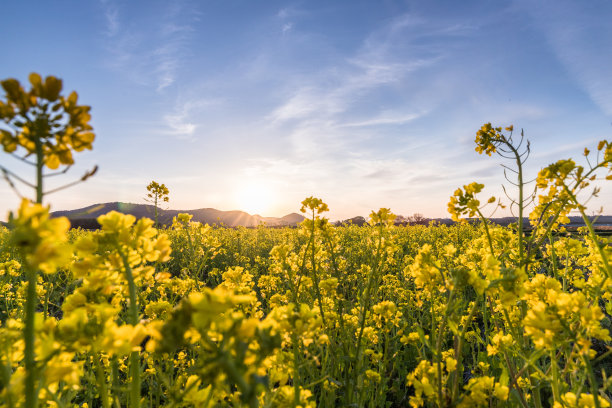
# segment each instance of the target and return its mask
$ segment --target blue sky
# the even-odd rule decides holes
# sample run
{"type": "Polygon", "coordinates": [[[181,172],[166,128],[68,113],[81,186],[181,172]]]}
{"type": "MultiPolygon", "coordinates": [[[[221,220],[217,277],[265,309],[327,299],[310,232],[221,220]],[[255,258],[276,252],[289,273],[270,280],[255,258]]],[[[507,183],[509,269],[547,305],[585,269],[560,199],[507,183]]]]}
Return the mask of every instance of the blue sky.
{"type": "MultiPolygon", "coordinates": [[[[608,1],[264,1],[118,1],[6,1],[3,7],[1,78],[14,77],[25,83],[30,72],[62,77],[65,91],[77,90],[81,102],[92,106],[92,122],[97,136],[93,151],[76,155],[73,178],[98,163],[100,173],[85,183],[48,197],[53,209],[72,209],[108,200],[142,203],[146,185],[153,179],[170,188],[170,209],[213,207],[223,210],[241,209],[276,217],[299,210],[301,199],[314,194],[330,205],[332,220],[362,215],[384,206],[399,214],[422,213],[431,217],[445,217],[448,198],[458,187],[476,180],[486,185],[486,195],[500,195],[503,178],[500,159],[477,155],[473,142],[476,130],[485,122],[524,129],[533,151],[527,166],[528,176],[535,176],[539,168],[564,157],[579,159],[584,147],[594,148],[598,140],[612,137],[612,24],[612,4],[608,1]]],[[[588,209],[612,213],[612,185],[608,182],[588,209]]],[[[9,188],[0,184],[0,211],[4,214],[19,203],[9,188]]],[[[0,163],[25,174],[17,161],[3,154],[0,163]]]]}

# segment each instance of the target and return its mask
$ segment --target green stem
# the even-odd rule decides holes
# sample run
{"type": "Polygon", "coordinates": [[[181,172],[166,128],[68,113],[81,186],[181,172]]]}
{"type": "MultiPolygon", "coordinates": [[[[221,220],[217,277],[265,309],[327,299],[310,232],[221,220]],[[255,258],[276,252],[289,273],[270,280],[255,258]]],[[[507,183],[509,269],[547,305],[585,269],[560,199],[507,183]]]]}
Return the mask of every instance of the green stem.
{"type": "Polygon", "coordinates": [[[158,197],[159,196],[155,195],[155,200],[154,204],[155,210],[155,228],[159,227],[158,226],[158,197]]]}
{"type": "Polygon", "coordinates": [[[504,358],[511,378],[512,384],[519,396],[519,400],[523,408],[528,408],[528,405],[521,388],[518,384],[517,380],[519,376],[516,372],[515,368],[511,362],[506,350],[503,351],[504,358]]]}
{"type": "Polygon", "coordinates": [[[551,368],[553,376],[552,387],[554,402],[561,402],[560,398],[559,385],[559,375],[557,361],[557,357],[553,349],[550,353],[551,363],[551,368]]]}
{"type": "Polygon", "coordinates": [[[491,235],[488,227],[487,220],[481,212],[480,210],[477,210],[477,212],[480,218],[481,218],[482,224],[484,227],[488,242],[490,251],[492,256],[494,256],[494,249],[491,235]]]}
{"type": "MultiPolygon", "coordinates": [[[[122,259],[125,271],[126,278],[128,282],[129,294],[130,302],[128,312],[129,322],[132,326],[136,326],[139,322],[136,288],[133,275],[132,270],[126,255],[119,247],[118,251],[122,259]]],[[[140,357],[138,351],[133,351],[129,358],[130,366],[129,370],[131,379],[130,390],[130,407],[135,408],[139,408],[140,404],[141,383],[140,374],[140,357]]]]}
{"type": "Polygon", "coordinates": [[[314,208],[312,214],[312,224],[311,235],[310,239],[312,243],[311,258],[311,262],[313,278],[313,282],[317,299],[319,305],[322,321],[323,328],[327,327],[323,305],[322,297],[319,284],[319,278],[317,272],[316,257],[315,259],[316,251],[315,243],[316,235],[316,218],[314,208]]]}
{"type": "Polygon", "coordinates": [[[35,137],[36,161],[36,203],[42,204],[43,198],[43,174],[44,158],[43,147],[42,142],[40,137],[35,137]]]}
{"type": "Polygon", "coordinates": [[[523,170],[522,166],[523,162],[520,154],[517,149],[512,143],[512,142],[504,137],[502,141],[512,152],[515,158],[517,169],[517,186],[519,195],[518,204],[518,234],[519,256],[520,263],[523,261],[524,247],[524,228],[523,223],[524,215],[524,191],[523,170]]]}
{"type": "Polygon", "coordinates": [[[524,201],[524,189],[523,174],[522,163],[521,158],[517,150],[513,147],[511,147],[515,155],[518,171],[518,184],[519,198],[518,205],[519,209],[518,226],[518,235],[519,255],[519,259],[522,263],[524,250],[523,246],[523,242],[524,238],[523,233],[524,226],[523,223],[524,201]]]}
{"type": "Polygon", "coordinates": [[[458,396],[459,378],[463,373],[462,353],[463,345],[464,338],[468,327],[469,327],[477,309],[478,303],[479,302],[475,301],[471,309],[467,319],[464,325],[460,334],[457,342],[457,346],[455,350],[455,359],[457,362],[457,368],[455,372],[454,382],[453,387],[452,393],[453,399],[458,396]]]}
{"type": "MultiPolygon", "coordinates": [[[[296,333],[294,332],[292,333],[293,353],[293,357],[294,373],[293,377],[294,395],[294,407],[299,406],[300,399],[300,395],[299,364],[299,353],[300,355],[299,346],[300,343],[296,333]]],[[[297,304],[295,307],[298,308],[297,304]]]]}
{"type": "Polygon", "coordinates": [[[449,311],[448,311],[454,301],[455,291],[451,290],[448,298],[446,311],[443,316],[443,318],[438,329],[436,342],[435,353],[436,362],[438,379],[437,384],[438,402],[438,406],[442,408],[442,367],[441,369],[442,353],[441,349],[442,343],[442,336],[446,328],[447,322],[448,324],[449,311]]]}
{"type": "Polygon", "coordinates": [[[100,356],[94,356],[94,363],[96,367],[96,378],[98,385],[99,389],[98,393],[99,393],[103,408],[110,408],[108,396],[108,389],[106,381],[106,376],[103,368],[100,359],[95,357],[102,357],[100,356]]]}
{"type": "Polygon", "coordinates": [[[221,365],[224,369],[224,371],[232,382],[234,382],[242,394],[242,396],[247,398],[249,407],[254,408],[258,407],[258,402],[257,398],[253,396],[253,391],[249,385],[245,380],[234,363],[231,355],[224,353],[220,360],[221,365]]]}
{"type": "MultiPolygon", "coordinates": [[[[24,352],[26,373],[25,386],[26,408],[36,408],[38,400],[38,389],[36,386],[37,379],[35,361],[35,315],[37,300],[36,290],[37,278],[37,272],[28,266],[26,270],[28,285],[26,303],[26,318],[24,332],[25,348],[24,352]]],[[[36,202],[42,205],[43,193],[43,173],[44,159],[43,146],[40,137],[35,137],[36,161],[36,202]]]]}
{"type": "Polygon", "coordinates": [[[38,389],[36,386],[37,378],[35,356],[35,316],[37,300],[36,290],[37,278],[37,272],[29,267],[25,267],[28,282],[26,304],[26,310],[24,334],[25,340],[25,368],[26,372],[25,385],[25,408],[36,408],[38,401],[38,389]]]}
{"type": "Polygon", "coordinates": [[[354,374],[349,387],[349,401],[352,401],[352,386],[357,384],[360,374],[361,366],[362,340],[366,322],[366,315],[370,310],[372,298],[371,294],[374,280],[374,272],[378,273],[378,267],[380,262],[382,245],[382,239],[383,227],[380,225],[377,249],[374,265],[370,269],[366,285],[360,301],[361,305],[359,327],[359,331],[357,339],[357,346],[355,354],[355,359],[354,374]]]}
{"type": "MultiPolygon", "coordinates": [[[[553,274],[558,281],[559,279],[559,273],[557,265],[557,258],[556,253],[554,247],[554,242],[553,238],[552,231],[548,231],[548,237],[551,249],[551,263],[553,274]]],[[[566,278],[567,274],[567,269],[566,267],[566,272],[562,278],[563,290],[565,292],[567,288],[567,282],[566,278]]]]}
{"type": "Polygon", "coordinates": [[[119,400],[119,391],[120,387],[119,382],[119,364],[117,356],[113,356],[111,362],[111,366],[112,388],[113,397],[115,408],[122,408],[119,400]]]}
{"type": "Polygon", "coordinates": [[[590,360],[589,355],[583,354],[582,356],[588,369],[589,380],[591,391],[595,404],[595,408],[601,408],[599,400],[598,383],[595,377],[593,369],[590,360]]]}

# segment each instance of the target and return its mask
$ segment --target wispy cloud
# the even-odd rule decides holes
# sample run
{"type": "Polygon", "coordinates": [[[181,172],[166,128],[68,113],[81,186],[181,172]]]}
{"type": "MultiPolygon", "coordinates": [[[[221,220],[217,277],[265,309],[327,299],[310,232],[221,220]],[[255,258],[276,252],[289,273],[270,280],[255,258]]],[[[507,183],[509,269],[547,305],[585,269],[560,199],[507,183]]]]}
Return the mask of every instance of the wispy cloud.
{"type": "Polygon", "coordinates": [[[117,33],[119,28],[119,19],[118,10],[115,4],[108,0],[100,0],[104,8],[104,13],[106,20],[106,36],[110,37],[114,37],[117,33]]]}
{"type": "Polygon", "coordinates": [[[530,156],[534,159],[542,159],[559,160],[559,159],[572,157],[577,158],[580,162],[579,156],[583,151],[585,147],[595,152],[594,146],[595,147],[600,139],[593,137],[588,138],[575,142],[558,144],[554,146],[550,147],[545,150],[543,149],[537,152],[535,152],[530,156]]]}
{"type": "Polygon", "coordinates": [[[148,86],[154,86],[159,93],[174,83],[181,65],[189,55],[189,45],[194,31],[193,24],[198,18],[198,12],[186,2],[176,0],[164,3],[164,9],[158,13],[164,16],[161,21],[141,22],[137,25],[130,24],[130,13],[135,11],[122,8],[112,0],[102,0],[102,6],[104,11],[106,22],[105,32],[107,49],[112,58],[109,64],[111,68],[124,74],[136,82],[148,86]]]}
{"type": "Polygon", "coordinates": [[[364,127],[368,126],[391,125],[400,125],[408,123],[426,114],[426,112],[418,113],[413,113],[391,112],[386,111],[375,117],[364,120],[339,124],[338,127],[364,127]]]}
{"type": "Polygon", "coordinates": [[[513,101],[507,98],[500,102],[499,94],[504,92],[495,78],[488,73],[485,79],[479,73],[481,68],[462,54],[482,52],[471,38],[487,31],[470,22],[458,24],[404,15],[368,35],[353,54],[345,54],[330,67],[323,66],[306,78],[298,78],[280,103],[267,116],[271,128],[291,142],[292,150],[284,152],[287,157],[259,163],[258,172],[269,179],[286,180],[285,191],[291,195],[293,186],[299,186],[299,192],[314,188],[317,194],[336,197],[337,202],[331,204],[341,212],[346,208],[354,214],[383,205],[393,206],[400,213],[420,212],[444,217],[448,198],[457,187],[478,179],[488,184],[487,194],[502,195],[503,174],[498,163],[479,158],[473,147],[474,130],[486,119],[502,123],[527,120],[541,120],[551,114],[550,108],[531,100],[513,101]],[[382,101],[393,99],[391,106],[382,101]],[[430,120],[435,115],[443,120],[430,120]],[[461,143],[464,136],[470,143],[461,143]]]}
{"type": "Polygon", "coordinates": [[[169,133],[183,138],[188,138],[193,135],[196,129],[196,125],[188,120],[188,115],[184,112],[179,112],[181,113],[165,115],[163,118],[167,126],[170,130],[169,133]]]}
{"type": "Polygon", "coordinates": [[[282,34],[284,35],[288,33],[293,30],[296,18],[302,17],[307,14],[304,10],[293,7],[286,7],[279,10],[276,16],[279,21],[280,21],[282,34]]]}
{"type": "Polygon", "coordinates": [[[201,112],[204,108],[219,104],[219,100],[215,100],[200,98],[177,102],[172,113],[167,114],[162,117],[166,130],[161,131],[180,139],[193,140],[195,133],[198,128],[198,126],[194,118],[197,113],[201,112]]]}
{"type": "MultiPolygon", "coordinates": [[[[403,49],[401,57],[396,56],[398,44],[405,42],[406,32],[425,25],[423,20],[411,15],[405,15],[397,18],[388,25],[373,32],[365,38],[357,51],[351,55],[341,57],[332,68],[324,67],[307,79],[300,78],[281,104],[271,111],[267,118],[273,127],[285,129],[293,145],[293,153],[300,157],[323,154],[333,161],[336,156],[355,153],[358,147],[359,136],[352,131],[356,128],[373,128],[392,125],[405,125],[427,114],[434,105],[434,99],[408,100],[404,97],[393,110],[383,107],[373,111],[370,105],[367,111],[362,110],[371,98],[376,98],[381,92],[395,94],[394,87],[400,87],[415,83],[410,77],[439,64],[445,57],[443,52],[422,52],[419,47],[409,45],[403,49]],[[325,145],[324,154],[320,148],[325,145]]],[[[443,30],[433,25],[434,36],[443,37],[463,33],[462,29],[443,30]]],[[[366,138],[371,138],[371,134],[362,134],[366,138]]]]}
{"type": "Polygon", "coordinates": [[[607,115],[612,115],[612,77],[609,70],[612,65],[612,31],[609,17],[612,10],[612,5],[608,2],[596,1],[588,5],[578,2],[561,0],[539,2],[537,7],[531,2],[521,2],[531,14],[537,28],[542,30],[558,58],[565,66],[569,72],[590,97],[593,102],[607,115]],[[586,12],[590,9],[601,10],[597,13],[586,12]]]}
{"type": "Polygon", "coordinates": [[[282,29],[283,34],[287,33],[289,31],[293,28],[293,23],[289,22],[283,24],[282,29]]]}
{"type": "Polygon", "coordinates": [[[294,6],[288,6],[282,8],[277,12],[276,17],[282,20],[287,20],[295,18],[304,16],[310,14],[306,9],[301,8],[294,6]]]}
{"type": "Polygon", "coordinates": [[[317,78],[316,82],[304,84],[291,95],[287,101],[273,111],[269,117],[273,122],[282,122],[296,119],[319,118],[329,118],[348,111],[355,102],[361,100],[367,92],[386,85],[396,83],[409,73],[435,63],[435,59],[427,60],[419,60],[408,63],[398,63],[381,60],[369,60],[361,55],[345,61],[342,73],[335,70],[323,75],[325,78],[317,78]],[[336,86],[328,87],[327,82],[336,83],[336,86]]]}

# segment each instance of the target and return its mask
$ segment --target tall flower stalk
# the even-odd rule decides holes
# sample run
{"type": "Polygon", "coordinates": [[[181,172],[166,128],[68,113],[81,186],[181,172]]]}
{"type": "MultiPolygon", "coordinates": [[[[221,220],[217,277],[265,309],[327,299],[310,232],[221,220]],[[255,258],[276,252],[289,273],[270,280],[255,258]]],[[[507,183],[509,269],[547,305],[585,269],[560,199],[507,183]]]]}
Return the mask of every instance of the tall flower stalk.
{"type": "MultiPolygon", "coordinates": [[[[35,168],[35,182],[30,182],[1,165],[0,170],[11,188],[22,198],[16,182],[34,189],[36,204],[42,204],[44,196],[63,189],[85,180],[94,174],[97,168],[86,173],[81,179],[51,190],[44,191],[44,181],[46,177],[66,172],[74,163],[72,152],[91,149],[95,136],[90,125],[89,106],[77,105],[77,95],[74,91],[67,97],[61,95],[62,81],[50,75],[44,81],[39,74],[33,73],[28,77],[32,88],[27,93],[16,79],[8,79],[0,82],[5,93],[5,100],[0,101],[0,118],[7,127],[0,130],[0,141],[5,151],[35,168]],[[44,167],[56,170],[62,165],[67,166],[64,170],[54,173],[44,174],[44,167]],[[30,161],[30,156],[34,156],[34,162],[30,161]]],[[[36,366],[34,320],[38,300],[36,294],[37,270],[28,265],[26,272],[28,287],[27,292],[24,329],[26,378],[25,385],[26,407],[31,408],[37,405],[38,395],[36,366]]]]}

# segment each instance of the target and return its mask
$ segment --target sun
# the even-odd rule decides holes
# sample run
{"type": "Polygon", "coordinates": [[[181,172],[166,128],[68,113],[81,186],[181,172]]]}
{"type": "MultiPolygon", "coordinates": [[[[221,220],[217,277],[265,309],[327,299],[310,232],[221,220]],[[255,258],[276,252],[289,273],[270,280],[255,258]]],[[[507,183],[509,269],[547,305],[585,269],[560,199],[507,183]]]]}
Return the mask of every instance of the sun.
{"type": "Polygon", "coordinates": [[[239,209],[250,214],[268,215],[274,202],[274,197],[273,190],[267,183],[259,181],[250,181],[244,184],[237,192],[236,197],[239,209]]]}

